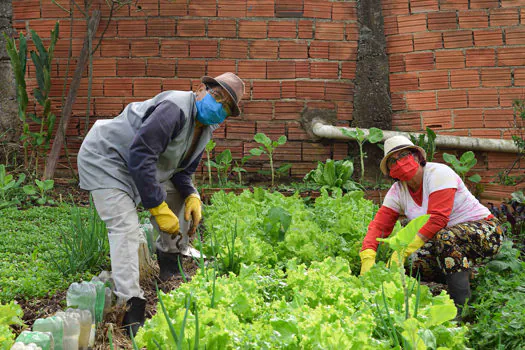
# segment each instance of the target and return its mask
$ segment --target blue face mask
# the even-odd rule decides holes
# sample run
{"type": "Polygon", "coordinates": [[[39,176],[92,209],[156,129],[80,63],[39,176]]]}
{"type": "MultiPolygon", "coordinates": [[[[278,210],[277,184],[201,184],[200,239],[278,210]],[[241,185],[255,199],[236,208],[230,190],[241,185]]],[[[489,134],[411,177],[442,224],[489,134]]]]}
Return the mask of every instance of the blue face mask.
{"type": "Polygon", "coordinates": [[[205,96],[201,101],[196,101],[197,112],[197,120],[205,125],[209,125],[218,124],[223,122],[227,116],[227,114],[221,103],[219,103],[207,92],[205,96]]]}

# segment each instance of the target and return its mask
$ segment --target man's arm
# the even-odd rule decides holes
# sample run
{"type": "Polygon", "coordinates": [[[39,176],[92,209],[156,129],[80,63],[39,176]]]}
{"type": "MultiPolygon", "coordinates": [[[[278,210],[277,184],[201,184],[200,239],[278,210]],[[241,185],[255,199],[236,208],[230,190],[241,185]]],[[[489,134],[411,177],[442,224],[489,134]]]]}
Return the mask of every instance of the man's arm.
{"type": "Polygon", "coordinates": [[[180,193],[182,198],[186,198],[193,193],[198,193],[192,182],[191,176],[195,173],[202,157],[203,153],[202,151],[201,153],[187,168],[180,172],[178,172],[172,176],[171,180],[174,185],[180,193]]]}

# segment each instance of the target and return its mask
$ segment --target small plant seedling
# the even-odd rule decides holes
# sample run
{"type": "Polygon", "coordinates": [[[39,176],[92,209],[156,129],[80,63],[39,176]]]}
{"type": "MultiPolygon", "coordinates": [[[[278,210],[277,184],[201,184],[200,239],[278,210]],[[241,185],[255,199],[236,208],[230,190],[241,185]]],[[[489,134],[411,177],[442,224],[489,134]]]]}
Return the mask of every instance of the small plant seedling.
{"type": "MultiPolygon", "coordinates": [[[[250,154],[256,156],[260,156],[265,153],[268,157],[270,162],[271,176],[271,186],[274,187],[275,181],[275,173],[273,160],[273,156],[276,148],[285,144],[287,140],[286,136],[283,135],[279,137],[277,141],[273,141],[267,136],[263,133],[258,133],[254,136],[254,140],[258,143],[262,145],[257,148],[250,149],[250,154]]],[[[287,169],[280,169],[280,171],[285,171],[291,167],[289,165],[287,169]]]]}
{"type": "Polygon", "coordinates": [[[368,135],[362,130],[358,128],[355,128],[355,131],[350,131],[343,128],[341,131],[344,135],[352,138],[356,140],[359,146],[360,159],[361,169],[361,173],[360,182],[363,183],[365,170],[364,165],[364,159],[365,155],[363,151],[363,145],[365,142],[376,143],[380,142],[383,138],[383,133],[380,129],[376,128],[370,128],[368,135]]]}

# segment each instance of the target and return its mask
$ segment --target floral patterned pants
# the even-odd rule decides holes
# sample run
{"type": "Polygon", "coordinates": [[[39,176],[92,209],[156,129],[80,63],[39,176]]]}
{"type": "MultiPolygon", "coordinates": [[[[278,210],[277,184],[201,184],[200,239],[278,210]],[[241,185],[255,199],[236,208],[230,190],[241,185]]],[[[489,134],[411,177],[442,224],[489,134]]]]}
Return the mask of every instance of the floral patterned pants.
{"type": "Polygon", "coordinates": [[[413,264],[412,269],[413,276],[419,271],[422,280],[444,283],[446,275],[462,271],[468,270],[475,266],[480,265],[483,259],[496,255],[500,249],[503,236],[501,225],[497,218],[492,218],[458,224],[450,227],[446,227],[437,232],[435,236],[411,256],[413,264]]]}

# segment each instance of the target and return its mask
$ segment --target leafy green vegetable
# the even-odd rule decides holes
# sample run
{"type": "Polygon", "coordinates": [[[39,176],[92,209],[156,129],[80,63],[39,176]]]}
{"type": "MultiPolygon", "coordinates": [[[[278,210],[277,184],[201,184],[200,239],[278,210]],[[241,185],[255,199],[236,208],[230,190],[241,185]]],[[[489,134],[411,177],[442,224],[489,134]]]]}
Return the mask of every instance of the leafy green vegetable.
{"type": "Polygon", "coordinates": [[[327,159],[325,163],[319,162],[317,168],[305,175],[304,181],[309,182],[313,182],[327,189],[332,190],[336,188],[343,189],[349,191],[362,189],[362,187],[351,179],[354,169],[352,160],[345,160],[335,161],[331,159],[327,159]]]}

